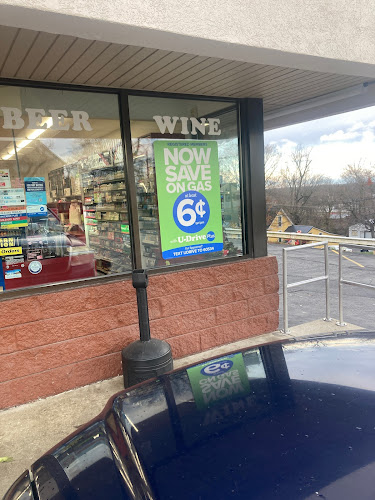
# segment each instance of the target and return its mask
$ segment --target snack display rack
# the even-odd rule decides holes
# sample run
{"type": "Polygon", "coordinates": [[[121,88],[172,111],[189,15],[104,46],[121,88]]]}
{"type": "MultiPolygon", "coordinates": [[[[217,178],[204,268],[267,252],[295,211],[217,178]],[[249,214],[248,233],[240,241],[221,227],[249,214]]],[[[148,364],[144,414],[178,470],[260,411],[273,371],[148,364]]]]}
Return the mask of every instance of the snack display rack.
{"type": "Polygon", "coordinates": [[[86,161],[82,168],[81,174],[83,197],[83,212],[86,240],[89,247],[94,251],[97,271],[104,274],[125,272],[131,268],[131,250],[127,201],[123,160],[122,155],[118,155],[116,151],[108,151],[98,155],[101,160],[94,162],[86,161]]]}

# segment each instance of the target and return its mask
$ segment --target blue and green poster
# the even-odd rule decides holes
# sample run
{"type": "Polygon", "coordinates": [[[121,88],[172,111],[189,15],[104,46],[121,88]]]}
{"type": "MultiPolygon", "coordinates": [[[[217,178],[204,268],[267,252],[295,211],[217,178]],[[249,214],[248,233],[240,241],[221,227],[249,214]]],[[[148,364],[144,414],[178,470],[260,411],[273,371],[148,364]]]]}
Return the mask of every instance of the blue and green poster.
{"type": "Polygon", "coordinates": [[[162,253],[163,259],[169,259],[220,251],[223,247],[223,232],[222,227],[218,149],[216,141],[171,141],[159,140],[154,142],[155,167],[158,195],[158,203],[162,253]]]}

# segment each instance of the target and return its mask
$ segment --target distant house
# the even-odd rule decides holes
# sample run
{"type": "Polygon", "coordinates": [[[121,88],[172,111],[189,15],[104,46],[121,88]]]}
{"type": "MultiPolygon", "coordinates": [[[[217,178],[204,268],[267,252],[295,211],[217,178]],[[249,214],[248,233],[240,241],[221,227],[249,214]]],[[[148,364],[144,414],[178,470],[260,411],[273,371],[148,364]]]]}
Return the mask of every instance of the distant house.
{"type": "MultiPolygon", "coordinates": [[[[334,236],[338,236],[328,232],[309,225],[292,225],[285,229],[285,232],[298,233],[315,235],[334,236]]],[[[312,243],[310,242],[312,241],[306,241],[301,238],[301,240],[296,240],[296,244],[312,243]]]]}
{"type": "MultiPolygon", "coordinates": [[[[274,219],[268,228],[268,230],[273,231],[285,232],[294,233],[298,233],[305,234],[331,236],[339,236],[309,225],[294,225],[290,218],[282,208],[276,215],[274,219]]],[[[274,237],[269,237],[268,240],[269,243],[288,243],[290,239],[283,237],[278,238],[274,237]]],[[[299,244],[310,243],[302,239],[290,241],[291,244],[299,244]]]]}
{"type": "Polygon", "coordinates": [[[343,219],[349,217],[351,214],[349,210],[339,207],[333,207],[333,208],[330,214],[330,219],[343,219]]]}
{"type": "Polygon", "coordinates": [[[349,237],[358,238],[372,238],[371,233],[366,227],[364,224],[359,223],[349,227],[349,237]]]}
{"type": "MultiPolygon", "coordinates": [[[[283,209],[280,209],[273,220],[268,228],[268,230],[273,231],[277,231],[282,232],[286,231],[286,228],[292,225],[293,225],[293,223],[289,216],[287,214],[283,209]]],[[[268,238],[268,242],[271,243],[280,243],[285,241],[285,239],[279,238],[268,238]]]]}
{"type": "Polygon", "coordinates": [[[304,225],[295,225],[293,224],[291,225],[285,229],[285,232],[291,232],[302,233],[309,234],[307,233],[314,234],[322,234],[319,232],[320,233],[313,232],[309,233],[314,229],[317,229],[312,226],[304,225]]]}

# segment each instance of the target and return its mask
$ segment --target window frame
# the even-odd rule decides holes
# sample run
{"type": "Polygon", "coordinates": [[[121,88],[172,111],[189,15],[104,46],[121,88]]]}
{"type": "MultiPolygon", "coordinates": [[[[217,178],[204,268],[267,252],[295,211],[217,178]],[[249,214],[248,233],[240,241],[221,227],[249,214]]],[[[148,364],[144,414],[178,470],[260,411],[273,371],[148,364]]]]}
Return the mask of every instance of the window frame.
{"type": "MultiPolygon", "coordinates": [[[[133,269],[142,268],[137,197],[132,150],[128,96],[157,97],[161,98],[214,101],[232,104],[237,116],[241,214],[243,239],[243,255],[182,264],[176,263],[166,267],[147,269],[149,275],[170,272],[176,272],[199,267],[205,267],[237,262],[267,255],[265,223],[265,197],[259,184],[264,184],[263,153],[263,104],[261,99],[251,98],[240,98],[159,92],[88,86],[0,78],[0,86],[10,86],[40,88],[55,90],[86,92],[117,95],[124,160],[124,171],[127,195],[133,269]],[[254,123],[248,115],[254,112],[258,115],[254,123]],[[256,174],[249,166],[259,162],[256,174]],[[264,205],[264,213],[258,210],[264,205]],[[262,168],[258,168],[260,159],[262,168]],[[264,240],[259,242],[259,237],[264,240]]],[[[0,301],[26,296],[57,292],[61,290],[72,289],[130,279],[132,272],[128,271],[111,275],[43,284],[5,291],[0,294],[0,301]]]]}

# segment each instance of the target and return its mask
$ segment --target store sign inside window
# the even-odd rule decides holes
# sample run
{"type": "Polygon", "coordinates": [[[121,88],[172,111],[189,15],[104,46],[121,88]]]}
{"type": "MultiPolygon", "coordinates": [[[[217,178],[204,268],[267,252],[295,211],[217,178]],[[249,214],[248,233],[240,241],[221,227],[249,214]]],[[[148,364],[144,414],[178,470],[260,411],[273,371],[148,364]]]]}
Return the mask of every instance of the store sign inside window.
{"type": "Polygon", "coordinates": [[[162,134],[168,133],[172,135],[175,131],[177,123],[180,122],[181,128],[179,132],[185,135],[192,134],[190,135],[197,135],[199,131],[203,135],[212,135],[216,136],[221,135],[220,122],[220,118],[209,118],[207,119],[203,117],[198,119],[194,117],[188,118],[189,117],[165,116],[159,116],[157,115],[152,117],[157,124],[159,129],[162,134]],[[191,132],[189,130],[190,127],[191,132]]]}
{"type": "Polygon", "coordinates": [[[4,121],[2,128],[7,129],[19,130],[24,128],[29,129],[43,129],[50,128],[53,130],[67,130],[80,131],[84,130],[89,131],[93,130],[89,120],[88,112],[72,110],[70,113],[66,110],[57,110],[51,109],[47,112],[43,109],[29,108],[25,108],[25,117],[21,109],[13,107],[6,107],[2,106],[0,110],[3,113],[4,121]]]}

